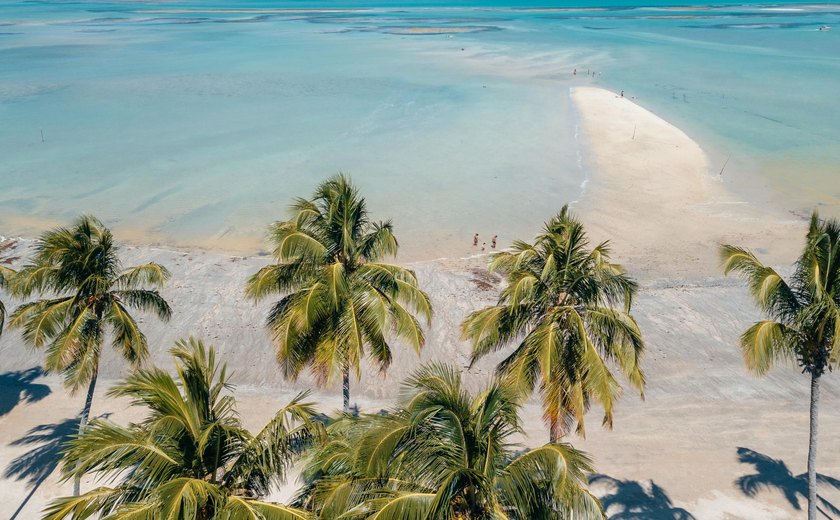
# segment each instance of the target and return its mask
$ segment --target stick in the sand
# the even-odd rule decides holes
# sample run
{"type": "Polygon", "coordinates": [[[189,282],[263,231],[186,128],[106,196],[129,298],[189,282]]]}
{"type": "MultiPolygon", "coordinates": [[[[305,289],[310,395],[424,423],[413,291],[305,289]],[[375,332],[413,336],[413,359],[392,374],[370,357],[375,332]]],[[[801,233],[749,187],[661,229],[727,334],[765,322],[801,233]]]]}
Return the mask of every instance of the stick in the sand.
{"type": "Polygon", "coordinates": [[[634,125],[634,129],[632,139],[633,140],[635,139],[636,127],[635,123],[634,125]]]}
{"type": "Polygon", "coordinates": [[[719,173],[719,176],[722,176],[722,174],[731,157],[731,153],[728,157],[719,173]]]}

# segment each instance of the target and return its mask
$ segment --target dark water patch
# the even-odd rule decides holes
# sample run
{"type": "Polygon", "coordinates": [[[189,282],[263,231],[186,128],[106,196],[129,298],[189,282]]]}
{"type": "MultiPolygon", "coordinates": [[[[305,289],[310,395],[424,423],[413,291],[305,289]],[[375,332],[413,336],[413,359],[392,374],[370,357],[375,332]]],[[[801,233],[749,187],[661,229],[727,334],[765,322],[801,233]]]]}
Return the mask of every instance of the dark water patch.
{"type": "Polygon", "coordinates": [[[779,119],[755,112],[747,110],[741,110],[742,113],[768,121],[793,129],[798,130],[799,128],[795,126],[789,124],[779,119]]]}
{"type": "Polygon", "coordinates": [[[490,22],[501,22],[510,21],[510,18],[506,18],[494,17],[490,18],[474,17],[387,17],[365,16],[308,16],[305,18],[313,23],[321,23],[325,24],[336,23],[364,23],[373,24],[381,26],[387,24],[404,24],[408,23],[429,25],[434,24],[455,24],[459,25],[480,24],[490,22]]]}
{"type": "Polygon", "coordinates": [[[192,25],[212,22],[213,18],[203,17],[181,18],[159,17],[147,19],[141,22],[144,25],[192,25]]]}
{"type": "Polygon", "coordinates": [[[63,20],[50,22],[50,25],[61,26],[78,26],[101,25],[150,25],[173,24],[190,24],[210,22],[214,20],[210,18],[184,17],[156,17],[138,18],[116,17],[103,17],[83,20],[73,20],[67,21],[63,20]]]}
{"type": "MultiPolygon", "coordinates": [[[[261,14],[263,15],[228,17],[219,18],[215,17],[184,17],[180,16],[164,17],[150,17],[137,18],[123,17],[108,17],[94,18],[86,20],[66,21],[61,21],[53,22],[52,25],[79,25],[83,26],[114,25],[151,25],[174,24],[231,23],[260,23],[276,19],[282,19],[286,20],[290,16],[277,14],[261,14]]],[[[300,19],[300,16],[294,17],[300,19]]]]}
{"type": "MultiPolygon", "coordinates": [[[[9,83],[11,84],[0,84],[0,102],[8,103],[26,100],[26,99],[52,93],[66,88],[66,85],[41,85],[19,84],[9,83]]],[[[0,59],[2,56],[2,52],[0,52],[0,59]]],[[[4,61],[1,58],[0,62],[4,61]]]]}
{"type": "Polygon", "coordinates": [[[817,14],[821,16],[839,16],[840,12],[833,11],[807,12],[796,11],[744,12],[694,12],[687,10],[681,14],[638,14],[616,15],[607,13],[601,14],[594,13],[588,14],[575,13],[566,15],[562,14],[547,14],[541,18],[548,19],[573,20],[653,20],[676,19],[722,19],[733,18],[738,19],[747,18],[756,19],[779,18],[812,17],[817,14]]]}
{"type": "Polygon", "coordinates": [[[276,15],[270,15],[266,14],[264,15],[259,15],[250,17],[230,18],[213,19],[212,22],[215,23],[225,24],[236,23],[263,23],[272,20],[280,18],[287,18],[276,15]]]}
{"type": "Polygon", "coordinates": [[[141,212],[158,203],[170,195],[177,192],[182,189],[179,187],[174,187],[158,193],[148,198],[132,210],[131,212],[135,214],[141,212]]]}
{"type": "MultiPolygon", "coordinates": [[[[33,212],[37,209],[38,204],[35,198],[15,198],[0,201],[0,206],[7,210],[17,213],[28,213],[33,212]]],[[[0,374],[0,394],[2,394],[2,390],[4,385],[3,380],[4,376],[0,374]]],[[[0,404],[0,409],[2,409],[2,404],[0,404]]],[[[4,415],[1,411],[0,415],[4,415]]]]}
{"type": "Polygon", "coordinates": [[[25,63],[33,61],[50,60],[66,60],[74,58],[86,53],[90,53],[98,46],[94,45],[76,44],[69,45],[34,45],[14,47],[12,48],[0,49],[0,63],[7,61],[14,63],[25,63]]]}
{"type": "Polygon", "coordinates": [[[496,26],[477,26],[455,27],[428,27],[406,26],[381,26],[377,27],[358,27],[335,31],[338,33],[350,33],[357,32],[378,33],[398,35],[424,36],[454,34],[477,33],[484,32],[499,31],[504,30],[500,27],[496,26]]]}
{"type": "Polygon", "coordinates": [[[754,23],[750,24],[746,23],[736,24],[738,23],[722,24],[700,25],[681,25],[680,28],[693,29],[709,29],[732,30],[751,30],[774,29],[789,29],[810,28],[817,29],[822,26],[829,24],[825,23],[798,23],[793,22],[789,23],[754,23]]]}
{"type": "Polygon", "coordinates": [[[87,21],[89,23],[110,23],[133,22],[134,20],[130,18],[126,17],[100,17],[98,18],[94,18],[87,21]]]}

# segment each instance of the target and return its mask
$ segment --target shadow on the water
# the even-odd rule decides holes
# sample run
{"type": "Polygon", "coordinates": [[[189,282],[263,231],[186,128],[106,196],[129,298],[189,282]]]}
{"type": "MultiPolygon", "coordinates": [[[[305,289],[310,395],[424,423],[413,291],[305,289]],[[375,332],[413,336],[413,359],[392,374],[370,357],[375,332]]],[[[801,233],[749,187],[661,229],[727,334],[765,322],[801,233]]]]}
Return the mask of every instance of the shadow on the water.
{"type": "Polygon", "coordinates": [[[39,487],[57,467],[60,461],[63,444],[78,430],[78,418],[72,418],[57,423],[40,425],[33,428],[23,437],[10,443],[11,446],[32,446],[28,452],[11,461],[4,473],[4,478],[13,478],[19,481],[25,481],[32,488],[10,519],[15,520],[24,508],[39,487]]]}
{"type": "Polygon", "coordinates": [[[44,374],[43,370],[39,367],[35,367],[20,371],[13,371],[0,374],[0,418],[10,412],[17,406],[22,403],[32,403],[40,400],[52,393],[48,385],[33,382],[44,374]]]}
{"type": "Polygon", "coordinates": [[[596,492],[608,517],[613,520],[695,520],[694,516],[685,509],[674,506],[670,498],[663,488],[652,481],[647,482],[617,479],[604,474],[595,474],[590,479],[590,484],[606,490],[602,493],[596,492]]]}
{"type": "MultiPolygon", "coordinates": [[[[808,492],[807,473],[794,475],[783,461],[744,447],[738,447],[737,452],[739,461],[744,464],[748,464],[754,467],[755,473],[741,476],[734,482],[744,494],[750,497],[754,497],[762,490],[773,490],[781,492],[790,505],[796,510],[800,510],[807,501],[808,492]]],[[[840,517],[840,510],[821,495],[817,494],[818,511],[826,518],[833,519],[840,517]]],[[[817,473],[818,485],[840,489],[840,480],[817,473]]]]}

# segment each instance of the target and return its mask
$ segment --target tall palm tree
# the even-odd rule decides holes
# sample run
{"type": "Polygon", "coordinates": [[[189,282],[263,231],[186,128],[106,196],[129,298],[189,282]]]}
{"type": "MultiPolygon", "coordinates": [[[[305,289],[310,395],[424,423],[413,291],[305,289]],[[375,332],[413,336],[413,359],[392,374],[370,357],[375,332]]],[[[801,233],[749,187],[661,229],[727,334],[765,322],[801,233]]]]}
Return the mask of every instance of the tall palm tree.
{"type": "MultiPolygon", "coordinates": [[[[146,287],[160,287],[169,277],[169,272],[161,265],[154,263],[123,269],[110,231],[93,216],[81,216],[69,227],[61,227],[42,234],[37,241],[31,262],[25,265],[14,278],[11,291],[24,299],[35,293],[46,297],[20,306],[11,314],[10,325],[21,329],[25,342],[37,348],[46,348],[45,370],[63,375],[66,386],[74,392],[84,385],[88,386],[85,404],[80,416],[79,431],[83,432],[88,420],[98,374],[100,354],[110,329],[112,346],[132,365],[140,363],[148,354],[146,339],[129,309],[153,313],[166,322],[172,310],[157,291],[146,287]]],[[[75,482],[75,493],[79,493],[79,481],[75,482]]]]}
{"type": "Polygon", "coordinates": [[[808,480],[809,520],[815,520],[817,515],[816,464],[820,379],[825,372],[840,363],[840,222],[834,219],[822,220],[815,211],[811,218],[805,246],[794,267],[792,275],[787,282],[773,269],[763,264],[749,250],[729,245],[721,246],[724,273],[735,272],[744,278],[755,303],[769,318],[758,322],[742,333],[740,344],[746,366],[749,370],[758,375],[766,374],[777,362],[796,362],[802,370],[810,376],[810,429],[808,463],[808,480]]]}
{"type": "Polygon", "coordinates": [[[645,379],[640,364],[644,346],[640,331],[629,311],[638,284],[627,276],[622,266],[610,262],[608,242],[603,242],[590,251],[584,227],[564,206],[559,214],[547,222],[533,244],[517,240],[511,250],[494,254],[488,267],[505,275],[507,283],[496,305],[471,313],[462,324],[462,338],[472,341],[472,362],[513,343],[516,347],[497,367],[498,373],[524,394],[531,394],[538,385],[551,441],[558,439],[576,421],[578,434],[585,435],[584,415],[592,399],[604,406],[604,426],[612,427],[614,403],[622,390],[607,363],[613,363],[639,392],[643,393],[645,379]]]}
{"type": "Polygon", "coordinates": [[[299,394],[278,412],[259,433],[253,435],[243,428],[235,409],[235,402],[224,364],[217,364],[213,347],[206,349],[200,340],[178,341],[170,352],[175,357],[177,378],[158,368],[140,369],[109,391],[110,397],[128,397],[134,405],[147,407],[150,413],[143,422],[122,426],[107,420],[93,420],[84,432],[67,443],[62,470],[65,478],[93,473],[101,480],[118,483],[112,487],[102,486],[77,497],[58,498],[46,508],[44,520],[103,518],[118,520],[136,519],[223,520],[300,520],[308,517],[304,511],[257,499],[268,493],[273,484],[282,483],[293,460],[321,430],[314,420],[313,403],[305,402],[306,393],[299,394]]]}
{"type": "Polygon", "coordinates": [[[319,384],[329,384],[340,374],[343,379],[344,412],[350,411],[350,370],[360,377],[360,365],[366,350],[384,372],[393,358],[387,336],[391,333],[418,351],[425,342],[424,332],[414,314],[418,314],[430,323],[432,311],[427,295],[419,289],[415,275],[411,270],[380,261],[385,257],[396,255],[398,245],[390,222],[374,222],[370,220],[364,199],[348,177],[340,174],[320,184],[311,199],[297,199],[292,207],[293,219],[273,224],[270,231],[277,263],[261,269],[248,280],[246,294],[257,301],[278,293],[285,295],[270,309],[267,323],[276,344],[277,357],[286,376],[295,379],[303,368],[309,366],[316,376],[319,384]]]}
{"type": "Polygon", "coordinates": [[[431,364],[420,368],[406,383],[400,405],[389,413],[356,417],[347,416],[328,427],[328,441],[314,450],[304,469],[304,478],[309,482],[299,493],[297,501],[321,519],[339,518],[381,520],[395,518],[406,520],[512,520],[580,518],[605,518],[598,501],[587,489],[587,474],[592,471],[589,457],[567,444],[550,444],[523,452],[516,449],[511,437],[522,433],[518,419],[519,397],[497,380],[478,395],[470,395],[462,386],[460,372],[448,365],[431,364]]]}

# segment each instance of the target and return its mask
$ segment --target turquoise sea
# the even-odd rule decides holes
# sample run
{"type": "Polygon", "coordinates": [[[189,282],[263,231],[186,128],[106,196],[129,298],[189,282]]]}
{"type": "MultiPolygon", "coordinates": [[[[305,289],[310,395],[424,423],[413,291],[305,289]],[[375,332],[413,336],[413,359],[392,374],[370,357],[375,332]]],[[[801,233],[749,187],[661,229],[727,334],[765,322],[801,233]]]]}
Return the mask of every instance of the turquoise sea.
{"type": "Polygon", "coordinates": [[[501,243],[529,235],[564,202],[580,199],[588,173],[585,148],[577,139],[577,117],[568,95],[570,85],[595,85],[621,91],[684,130],[710,152],[714,166],[726,164],[724,180],[735,191],[799,213],[820,206],[822,213],[840,215],[840,5],[799,2],[674,6],[665,0],[596,2],[290,1],[38,1],[6,0],[0,4],[0,234],[33,234],[49,223],[68,220],[80,212],[94,212],[133,241],[257,252],[267,223],[283,216],[292,196],[307,195],[315,183],[338,170],[350,173],[362,187],[376,215],[393,218],[408,258],[431,258],[465,253],[473,233],[499,234],[501,243]]]}

